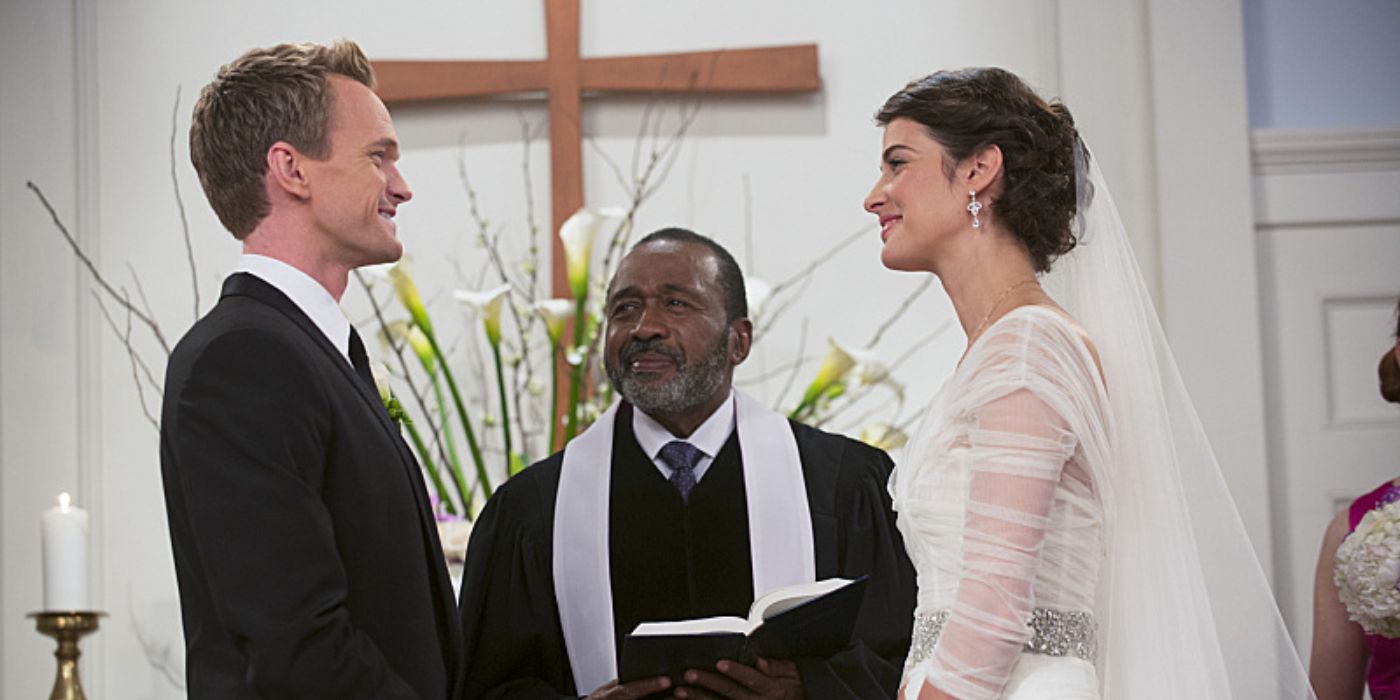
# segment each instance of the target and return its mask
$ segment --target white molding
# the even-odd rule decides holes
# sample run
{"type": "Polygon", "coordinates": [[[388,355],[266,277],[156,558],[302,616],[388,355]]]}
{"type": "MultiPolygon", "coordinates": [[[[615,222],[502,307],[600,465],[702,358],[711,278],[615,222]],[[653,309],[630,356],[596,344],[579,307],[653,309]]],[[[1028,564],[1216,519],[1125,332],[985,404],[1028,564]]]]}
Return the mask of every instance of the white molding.
{"type": "Polygon", "coordinates": [[[1274,536],[1277,519],[1276,486],[1269,470],[1261,331],[1258,250],[1249,203],[1251,199],[1250,149],[1246,100],[1243,19],[1240,0],[1147,0],[1151,90],[1157,176],[1157,214],[1160,233],[1164,324],[1179,366],[1263,568],[1273,582],[1277,572],[1287,570],[1274,536]],[[1221,329],[1228,329],[1229,342],[1221,342],[1221,329]]]}
{"type": "MultiPolygon", "coordinates": [[[[1077,125],[1110,184],[1151,296],[1162,307],[1162,249],[1158,210],[1159,190],[1156,148],[1156,118],[1153,99],[1154,72],[1151,58],[1146,0],[1133,0],[1121,3],[1058,3],[1053,16],[1058,25],[1059,96],[1073,111],[1077,125]]],[[[1046,9],[1040,10],[1047,18],[1053,15],[1046,9]]]]}
{"type": "Polygon", "coordinates": [[[1252,165],[1255,175],[1281,173],[1328,173],[1350,171],[1362,171],[1400,166],[1400,126],[1369,128],[1293,129],[1253,129],[1251,136],[1252,165]]]}
{"type": "MultiPolygon", "coordinates": [[[[1256,157],[1253,178],[1253,207],[1256,231],[1264,232],[1279,228],[1324,227],[1334,229],[1361,226],[1392,226],[1400,221],[1400,199],[1394,195],[1400,191],[1400,143],[1387,136],[1362,140],[1347,132],[1312,132],[1309,138],[1291,136],[1271,144],[1271,165],[1260,165],[1256,157]],[[1385,157],[1388,147],[1394,158],[1385,157]]],[[[1400,138],[1398,129],[1393,138],[1400,138]]]]}
{"type": "MultiPolygon", "coordinates": [[[[1291,463],[1316,455],[1318,450],[1290,433],[1304,423],[1320,432],[1310,438],[1325,442],[1341,432],[1363,435],[1384,425],[1366,417],[1337,417],[1332,371],[1334,361],[1326,306],[1340,299],[1394,300],[1394,287],[1386,280],[1373,287],[1333,275],[1318,297],[1301,302],[1292,291],[1311,284],[1320,271],[1308,267],[1344,264],[1332,259],[1318,264],[1295,248],[1306,238],[1314,251],[1337,242],[1374,240],[1378,233],[1390,236],[1400,221],[1400,126],[1375,128],[1255,129],[1250,133],[1255,238],[1261,250],[1263,303],[1259,309],[1265,330],[1266,389],[1270,456],[1275,469],[1274,512],[1290,514],[1291,520],[1275,519],[1277,562],[1276,590],[1298,647],[1306,653],[1310,643],[1312,559],[1326,517],[1344,507],[1372,486],[1356,483],[1359,473],[1375,474],[1359,464],[1355,473],[1345,470],[1324,481],[1313,480],[1308,468],[1291,463]],[[1319,406],[1299,407],[1296,402],[1314,402],[1311,388],[1292,391],[1277,380],[1288,371],[1296,372],[1300,364],[1317,367],[1320,375],[1303,381],[1308,388],[1316,381],[1325,395],[1325,410],[1318,415],[1307,412],[1319,406]],[[1298,315],[1311,318],[1316,313],[1317,336],[1299,328],[1298,315]],[[1279,248],[1294,251],[1279,260],[1279,248]]],[[[1360,274],[1373,282],[1388,279],[1384,272],[1347,270],[1345,276],[1360,274]]]]}
{"type": "MultiPolygon", "coordinates": [[[[91,294],[79,294],[76,299],[77,381],[77,433],[78,493],[90,515],[93,533],[89,541],[89,590],[93,608],[110,610],[111,604],[106,595],[103,538],[104,526],[102,435],[102,361],[103,317],[91,294]]],[[[72,0],[73,18],[75,127],[76,159],[76,215],[73,234],[100,270],[101,257],[100,192],[100,64],[98,54],[98,0],[72,0]]],[[[107,646],[116,637],[110,632],[88,647],[81,659],[91,687],[100,690],[108,686],[105,678],[107,646]]],[[[78,268],[80,288],[93,289],[87,270],[78,268]]]]}
{"type": "Polygon", "coordinates": [[[1395,424],[1395,418],[1389,406],[1378,400],[1376,405],[1385,407],[1373,414],[1353,417],[1339,417],[1337,389],[1334,371],[1338,361],[1334,358],[1333,336],[1339,334],[1334,325],[1334,317],[1331,312],[1338,307],[1347,306],[1355,307],[1365,305],[1373,307],[1388,315],[1394,307],[1397,294],[1397,285],[1387,285],[1383,287],[1374,286],[1324,291],[1320,298],[1321,320],[1324,359],[1326,408],[1322,424],[1324,430],[1330,431],[1334,430],[1387,428],[1395,424]]]}

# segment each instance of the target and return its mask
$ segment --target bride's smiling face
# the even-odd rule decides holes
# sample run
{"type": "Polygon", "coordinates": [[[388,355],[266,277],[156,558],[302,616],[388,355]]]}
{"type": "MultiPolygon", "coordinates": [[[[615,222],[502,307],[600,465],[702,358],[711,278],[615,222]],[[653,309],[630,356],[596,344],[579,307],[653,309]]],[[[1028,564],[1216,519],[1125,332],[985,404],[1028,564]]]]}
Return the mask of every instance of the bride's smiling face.
{"type": "Polygon", "coordinates": [[[933,271],[940,252],[957,233],[970,227],[971,219],[967,211],[968,193],[957,186],[945,169],[946,151],[919,123],[907,118],[896,118],[884,130],[879,178],[864,201],[864,208],[879,218],[882,244],[881,261],[888,269],[910,271],[933,271]]]}

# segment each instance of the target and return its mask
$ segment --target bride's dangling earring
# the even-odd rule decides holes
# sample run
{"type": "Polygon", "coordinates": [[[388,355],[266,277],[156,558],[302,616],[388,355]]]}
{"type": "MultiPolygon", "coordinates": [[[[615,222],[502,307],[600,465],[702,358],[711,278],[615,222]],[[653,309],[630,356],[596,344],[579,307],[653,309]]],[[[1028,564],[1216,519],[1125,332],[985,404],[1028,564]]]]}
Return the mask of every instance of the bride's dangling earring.
{"type": "Polygon", "coordinates": [[[983,206],[977,199],[977,194],[975,189],[969,191],[970,202],[966,208],[972,217],[972,227],[975,229],[980,229],[981,225],[979,214],[983,206]]]}

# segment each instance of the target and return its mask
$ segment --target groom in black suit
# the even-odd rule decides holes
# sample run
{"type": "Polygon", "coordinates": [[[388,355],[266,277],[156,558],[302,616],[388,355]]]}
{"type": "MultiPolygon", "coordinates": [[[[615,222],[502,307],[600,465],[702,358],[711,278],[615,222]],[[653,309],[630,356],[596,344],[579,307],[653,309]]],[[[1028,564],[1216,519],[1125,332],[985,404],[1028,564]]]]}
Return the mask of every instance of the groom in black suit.
{"type": "Polygon", "coordinates": [[[373,386],[363,344],[338,307],[351,268],[397,260],[402,252],[392,217],[412,195],[395,164],[400,151],[389,113],[373,92],[373,70],[356,44],[341,41],[331,46],[303,44],[252,50],[222,69],[197,102],[191,128],[191,156],[213,210],[244,247],[238,271],[226,280],[219,304],[179,342],[168,365],[161,440],[162,471],[183,615],[188,691],[193,698],[455,698],[463,645],[452,592],[421,474],[373,386]]]}

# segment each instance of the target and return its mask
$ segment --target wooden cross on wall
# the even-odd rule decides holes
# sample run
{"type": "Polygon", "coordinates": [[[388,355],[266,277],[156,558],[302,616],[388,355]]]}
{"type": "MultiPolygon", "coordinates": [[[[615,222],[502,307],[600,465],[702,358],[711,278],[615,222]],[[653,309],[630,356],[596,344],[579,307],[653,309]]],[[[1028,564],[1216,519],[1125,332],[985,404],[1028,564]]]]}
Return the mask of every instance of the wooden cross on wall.
{"type": "MultiPolygon", "coordinates": [[[[584,91],[675,93],[702,91],[709,93],[810,92],[820,89],[816,44],[778,47],[584,59],[579,54],[580,0],[546,0],[547,59],[543,60],[481,61],[374,61],[379,96],[387,105],[528,92],[548,92],[551,162],[551,216],[554,234],[568,217],[583,205],[581,103],[584,91]]],[[[566,296],[568,289],[562,242],[553,234],[551,282],[555,296],[566,296]]]]}

